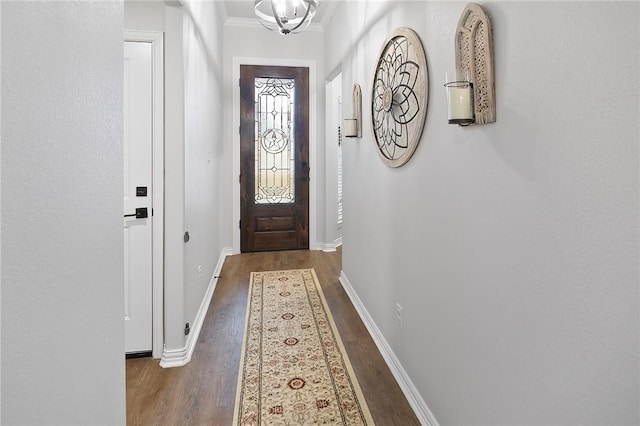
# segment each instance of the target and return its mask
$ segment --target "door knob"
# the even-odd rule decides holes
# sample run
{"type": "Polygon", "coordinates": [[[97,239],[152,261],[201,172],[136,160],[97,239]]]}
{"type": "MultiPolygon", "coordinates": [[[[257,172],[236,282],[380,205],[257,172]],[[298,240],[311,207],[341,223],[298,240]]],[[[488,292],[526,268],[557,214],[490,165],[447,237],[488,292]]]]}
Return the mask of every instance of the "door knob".
{"type": "Polygon", "coordinates": [[[128,214],[123,216],[126,217],[135,217],[136,219],[141,218],[148,218],[148,209],[146,208],[136,208],[136,212],[133,214],[128,214]]]}

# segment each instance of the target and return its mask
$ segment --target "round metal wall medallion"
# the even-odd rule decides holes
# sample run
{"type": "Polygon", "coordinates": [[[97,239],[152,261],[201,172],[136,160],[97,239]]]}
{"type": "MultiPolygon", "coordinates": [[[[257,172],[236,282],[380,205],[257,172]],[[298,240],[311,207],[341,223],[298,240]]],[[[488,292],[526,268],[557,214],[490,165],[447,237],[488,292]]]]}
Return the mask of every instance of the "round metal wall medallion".
{"type": "Polygon", "coordinates": [[[402,27],[393,31],[384,43],[376,66],[372,90],[372,101],[371,108],[373,128],[378,151],[383,162],[391,167],[400,167],[411,158],[420,140],[426,118],[428,99],[428,72],[425,51],[418,35],[410,28],[402,27]]]}

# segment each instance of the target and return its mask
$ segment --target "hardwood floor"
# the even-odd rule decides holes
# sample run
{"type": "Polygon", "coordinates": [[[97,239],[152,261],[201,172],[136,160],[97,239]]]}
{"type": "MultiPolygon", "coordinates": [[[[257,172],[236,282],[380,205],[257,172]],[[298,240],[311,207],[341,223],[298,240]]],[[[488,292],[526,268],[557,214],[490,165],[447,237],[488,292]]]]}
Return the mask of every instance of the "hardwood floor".
{"type": "Polygon", "coordinates": [[[397,425],[402,426],[419,425],[418,421],[338,280],[341,269],[341,252],[327,253],[316,251],[287,251],[236,255],[227,257],[218,282],[191,361],[185,367],[164,369],[158,366],[158,360],[147,358],[126,360],[127,384],[127,425],[203,425],[226,426],[232,423],[250,272],[287,269],[315,268],[328,304],[375,422],[378,426],[397,425]]]}

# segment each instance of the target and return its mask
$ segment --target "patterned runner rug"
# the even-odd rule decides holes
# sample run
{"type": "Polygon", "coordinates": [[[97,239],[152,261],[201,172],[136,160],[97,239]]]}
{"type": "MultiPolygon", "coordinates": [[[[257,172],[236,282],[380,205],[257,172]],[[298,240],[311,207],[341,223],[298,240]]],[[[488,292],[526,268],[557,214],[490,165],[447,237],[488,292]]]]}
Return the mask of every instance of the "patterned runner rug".
{"type": "Polygon", "coordinates": [[[236,398],[234,425],[374,425],[369,411],[313,269],[260,272],[252,272],[248,300],[246,324],[236,398]]]}

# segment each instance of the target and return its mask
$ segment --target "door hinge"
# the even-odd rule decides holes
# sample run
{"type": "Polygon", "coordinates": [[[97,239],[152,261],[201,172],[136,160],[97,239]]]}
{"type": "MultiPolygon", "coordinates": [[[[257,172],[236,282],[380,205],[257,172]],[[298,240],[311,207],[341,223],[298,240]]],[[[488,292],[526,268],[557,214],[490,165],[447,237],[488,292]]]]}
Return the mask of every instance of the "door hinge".
{"type": "Polygon", "coordinates": [[[239,131],[239,135],[241,135],[241,126],[239,126],[238,131],[239,131]]]}
{"type": "Polygon", "coordinates": [[[239,228],[241,229],[242,228],[241,225],[241,220],[239,220],[239,228]]]}
{"type": "Polygon", "coordinates": [[[241,183],[241,174],[239,174],[238,182],[241,183]]]}

